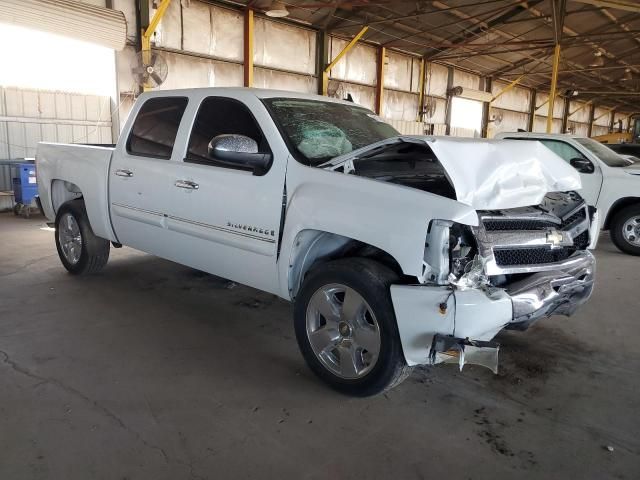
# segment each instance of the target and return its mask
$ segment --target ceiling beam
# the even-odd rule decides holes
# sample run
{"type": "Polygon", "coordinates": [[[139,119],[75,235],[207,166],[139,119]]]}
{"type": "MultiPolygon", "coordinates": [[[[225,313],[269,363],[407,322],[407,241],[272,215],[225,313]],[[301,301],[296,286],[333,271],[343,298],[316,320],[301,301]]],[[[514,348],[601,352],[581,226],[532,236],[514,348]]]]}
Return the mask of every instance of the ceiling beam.
{"type": "Polygon", "coordinates": [[[575,2],[581,3],[588,4],[600,7],[616,9],[635,12],[640,12],[640,5],[637,1],[633,0],[572,0],[575,2]]]}

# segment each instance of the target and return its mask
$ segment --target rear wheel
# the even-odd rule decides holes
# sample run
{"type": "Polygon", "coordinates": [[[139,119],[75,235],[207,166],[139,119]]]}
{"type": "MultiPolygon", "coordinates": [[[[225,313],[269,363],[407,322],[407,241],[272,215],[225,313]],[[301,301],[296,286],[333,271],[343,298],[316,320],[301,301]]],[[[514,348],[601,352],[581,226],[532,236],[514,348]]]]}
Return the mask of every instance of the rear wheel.
{"type": "Polygon", "coordinates": [[[622,251],[628,254],[640,256],[640,205],[632,205],[623,209],[615,215],[611,223],[611,237],[614,244],[622,251]]]}
{"type": "Polygon", "coordinates": [[[307,276],[295,301],[294,312],[295,331],[302,354],[312,371],[333,388],[344,393],[357,396],[375,395],[396,386],[408,376],[410,369],[405,363],[390,295],[389,287],[398,277],[386,267],[372,260],[361,258],[351,258],[333,261],[320,266],[307,276]]]}
{"type": "Polygon", "coordinates": [[[79,199],[64,203],[57,212],[55,224],[55,240],[58,253],[63,266],[72,274],[80,274],[97,272],[105,266],[108,260],[110,248],[110,242],[97,236],[92,231],[86,212],[83,200],[79,199]]]}

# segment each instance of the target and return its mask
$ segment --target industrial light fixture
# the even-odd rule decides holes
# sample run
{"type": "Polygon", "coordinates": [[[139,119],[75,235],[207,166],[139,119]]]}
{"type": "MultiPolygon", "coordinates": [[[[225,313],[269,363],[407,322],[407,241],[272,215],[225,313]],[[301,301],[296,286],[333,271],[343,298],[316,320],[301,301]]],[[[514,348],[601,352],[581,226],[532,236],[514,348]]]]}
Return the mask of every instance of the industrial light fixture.
{"type": "Polygon", "coordinates": [[[601,67],[605,65],[604,59],[602,55],[602,52],[598,51],[595,51],[593,60],[590,62],[589,66],[594,67],[601,67]]]}
{"type": "Polygon", "coordinates": [[[633,79],[633,76],[630,68],[626,68],[623,76],[621,79],[621,81],[629,81],[633,79]]]}
{"type": "Polygon", "coordinates": [[[272,17],[285,17],[289,15],[289,12],[284,4],[280,1],[274,0],[267,8],[265,12],[267,16],[272,17]]]}

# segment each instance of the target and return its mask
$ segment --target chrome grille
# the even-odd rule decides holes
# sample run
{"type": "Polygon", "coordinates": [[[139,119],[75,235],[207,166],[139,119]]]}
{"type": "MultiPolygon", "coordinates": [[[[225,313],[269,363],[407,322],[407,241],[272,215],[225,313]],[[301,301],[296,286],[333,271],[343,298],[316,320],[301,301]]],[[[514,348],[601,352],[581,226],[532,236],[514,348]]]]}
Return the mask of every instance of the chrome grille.
{"type": "Polygon", "coordinates": [[[556,197],[555,206],[548,203],[544,206],[486,212],[480,212],[480,225],[476,234],[480,254],[487,259],[485,269],[488,275],[542,271],[554,268],[554,264],[565,261],[579,250],[587,249],[589,242],[589,218],[586,204],[578,195],[560,194],[560,198],[556,197]],[[561,216],[554,212],[563,212],[561,216]]]}

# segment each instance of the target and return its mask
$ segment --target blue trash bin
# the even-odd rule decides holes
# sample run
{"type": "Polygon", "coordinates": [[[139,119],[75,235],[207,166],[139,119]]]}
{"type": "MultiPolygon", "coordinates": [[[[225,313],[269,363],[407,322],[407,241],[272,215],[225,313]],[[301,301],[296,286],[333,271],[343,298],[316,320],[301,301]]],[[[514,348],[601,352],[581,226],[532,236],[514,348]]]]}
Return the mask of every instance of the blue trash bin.
{"type": "Polygon", "coordinates": [[[30,205],[33,199],[37,195],[38,190],[35,166],[35,163],[22,163],[17,165],[18,172],[18,176],[13,178],[13,190],[16,203],[19,203],[25,205],[30,205]]]}

